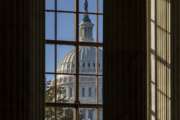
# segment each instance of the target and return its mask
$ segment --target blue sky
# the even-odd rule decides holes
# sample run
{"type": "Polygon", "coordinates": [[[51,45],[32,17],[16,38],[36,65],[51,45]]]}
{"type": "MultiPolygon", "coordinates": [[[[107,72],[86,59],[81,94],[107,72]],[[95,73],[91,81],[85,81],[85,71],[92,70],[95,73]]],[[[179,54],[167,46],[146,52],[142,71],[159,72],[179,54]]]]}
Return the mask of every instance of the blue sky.
{"type": "MultiPolygon", "coordinates": [[[[57,16],[57,39],[60,40],[67,40],[74,41],[75,39],[75,35],[74,16],[76,14],[68,13],[58,13],[57,16]]],[[[45,38],[47,39],[54,40],[55,38],[55,13],[51,12],[46,12],[45,19],[45,38]]],[[[55,48],[54,45],[46,45],[46,63],[45,61],[46,67],[46,72],[54,72],[54,67],[55,51],[54,53],[55,48]]],[[[75,0],[57,0],[57,9],[59,10],[74,11],[74,6],[75,0]]],[[[65,54],[69,52],[69,51],[75,47],[71,46],[68,46],[60,45],[62,46],[57,46],[57,56],[58,60],[56,61],[62,60],[65,54]]],[[[88,8],[89,12],[96,12],[96,6],[97,8],[96,0],[88,0],[89,5],[88,8]]],[[[102,33],[103,27],[103,20],[102,16],[99,16],[99,37],[99,41],[102,41],[103,38],[102,37],[103,31],[102,33]]],[[[96,32],[97,34],[96,27],[97,23],[96,22],[96,16],[94,15],[89,15],[89,16],[92,21],[94,25],[93,32],[93,36],[96,41],[96,32]]],[[[54,10],[55,8],[54,0],[46,0],[46,9],[50,10],[54,10]]],[[[103,0],[99,0],[99,12],[101,12],[102,14],[103,9],[102,4],[103,6],[103,0]]],[[[82,12],[84,11],[83,8],[84,0],[79,0],[80,3],[79,4],[80,11],[82,12]]],[[[83,16],[83,14],[80,14],[79,16],[79,20],[81,21],[83,16]]]]}
{"type": "MultiPolygon", "coordinates": [[[[60,10],[74,11],[75,9],[74,10],[75,4],[75,0],[57,0],[57,9],[60,10]]],[[[97,4],[96,0],[88,0],[88,8],[89,12],[96,12],[97,10],[97,4]]],[[[56,0],[46,0],[46,9],[51,9],[51,10],[55,9],[55,3],[54,1],[56,0]]],[[[79,0],[79,8],[81,12],[84,11],[83,7],[84,1],[85,0],[79,0]]],[[[98,11],[102,13],[103,9],[103,0],[99,0],[98,3],[99,1],[99,9],[98,11]]]]}

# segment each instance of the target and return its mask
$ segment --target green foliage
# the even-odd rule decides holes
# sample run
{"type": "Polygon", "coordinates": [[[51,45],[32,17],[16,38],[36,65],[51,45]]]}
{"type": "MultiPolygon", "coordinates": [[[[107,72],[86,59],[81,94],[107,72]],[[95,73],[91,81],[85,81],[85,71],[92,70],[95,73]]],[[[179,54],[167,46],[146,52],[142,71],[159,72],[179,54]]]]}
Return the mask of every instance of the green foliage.
{"type": "MultiPolygon", "coordinates": [[[[73,120],[73,110],[70,108],[66,108],[56,107],[56,109],[55,111],[55,107],[46,107],[45,110],[45,120],[55,120],[55,113],[56,115],[57,120],[73,120]],[[56,113],[54,112],[56,111],[56,113]]],[[[65,96],[66,98],[65,93],[66,92],[64,88],[65,87],[59,87],[61,86],[57,87],[56,91],[57,93],[56,102],[61,103],[65,103],[69,101],[67,100],[65,100],[65,96]]],[[[47,102],[55,102],[55,86],[51,86],[50,88],[46,89],[45,96],[46,103],[47,102]]]]}

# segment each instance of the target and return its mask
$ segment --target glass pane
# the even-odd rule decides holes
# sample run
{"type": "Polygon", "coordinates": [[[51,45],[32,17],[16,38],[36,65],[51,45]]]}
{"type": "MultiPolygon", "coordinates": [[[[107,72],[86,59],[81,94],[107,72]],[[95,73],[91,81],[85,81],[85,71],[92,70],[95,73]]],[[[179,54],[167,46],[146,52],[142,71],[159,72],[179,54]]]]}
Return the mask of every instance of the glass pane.
{"type": "Polygon", "coordinates": [[[55,65],[55,49],[54,45],[46,45],[45,48],[46,46],[45,51],[45,71],[48,72],[54,72],[55,68],[54,69],[55,65]]]}
{"type": "Polygon", "coordinates": [[[98,0],[98,11],[99,13],[103,13],[103,4],[104,0],[98,0]]]}
{"type": "Polygon", "coordinates": [[[153,22],[151,22],[151,49],[155,50],[155,43],[156,45],[155,38],[156,40],[155,35],[155,23],[153,22]]]}
{"type": "Polygon", "coordinates": [[[96,104],[97,103],[96,90],[97,89],[96,82],[97,81],[96,76],[79,76],[79,95],[80,103],[92,104],[96,104]]]}
{"type": "Polygon", "coordinates": [[[55,13],[51,12],[46,12],[45,15],[46,15],[45,24],[45,38],[48,40],[54,40],[55,38],[55,13]]]}
{"type": "MultiPolygon", "coordinates": [[[[88,2],[88,12],[92,12],[96,13],[97,11],[97,0],[87,0],[88,2]]],[[[81,12],[85,12],[84,6],[85,0],[79,0],[79,11],[81,12]]]]}
{"type": "Polygon", "coordinates": [[[75,76],[71,75],[57,75],[57,95],[56,93],[57,102],[68,103],[74,103],[75,99],[75,95],[76,97],[75,93],[76,87],[76,83],[75,76]]]}
{"type": "Polygon", "coordinates": [[[151,115],[151,120],[156,120],[156,119],[155,115],[151,115]]]}
{"type": "Polygon", "coordinates": [[[103,75],[103,48],[102,47],[98,47],[97,52],[97,57],[98,55],[97,59],[98,63],[96,67],[98,68],[96,68],[97,70],[99,75],[103,75]]]}
{"type": "Polygon", "coordinates": [[[49,10],[54,10],[55,8],[55,0],[46,0],[46,4],[45,2],[46,6],[46,8],[44,9],[49,10]]]}
{"type": "Polygon", "coordinates": [[[45,107],[45,120],[55,120],[55,108],[53,107],[45,107]]]}
{"type": "Polygon", "coordinates": [[[155,112],[156,106],[156,101],[155,103],[156,99],[156,92],[155,85],[153,84],[151,84],[151,109],[154,113],[155,112]]]}
{"type": "Polygon", "coordinates": [[[156,50],[157,52],[157,56],[161,59],[166,61],[167,57],[167,52],[170,50],[167,50],[167,39],[168,35],[165,31],[158,27],[157,28],[157,46],[156,50]]]}
{"type": "Polygon", "coordinates": [[[74,46],[64,45],[58,45],[57,48],[57,72],[60,73],[75,73],[76,71],[76,51],[74,46]]]}
{"type": "Polygon", "coordinates": [[[103,120],[103,115],[102,117],[103,114],[102,109],[98,109],[100,110],[93,108],[81,108],[79,109],[80,115],[80,119],[78,120],[103,120]]]}
{"type": "Polygon", "coordinates": [[[75,0],[57,0],[57,9],[60,10],[70,11],[74,11],[75,4],[75,0]]]}
{"type": "Polygon", "coordinates": [[[98,40],[101,44],[103,41],[103,17],[104,16],[100,15],[98,17],[98,40]]]}
{"type": "Polygon", "coordinates": [[[103,109],[98,109],[99,111],[99,120],[103,120],[103,109]]]}
{"type": "Polygon", "coordinates": [[[155,0],[151,0],[151,19],[154,20],[155,20],[155,0]]]}
{"type": "Polygon", "coordinates": [[[96,30],[97,28],[96,15],[90,15],[80,14],[79,17],[79,22],[80,20],[79,27],[79,33],[80,41],[83,42],[96,42],[97,40],[96,41],[97,30],[96,30]]]}
{"type": "Polygon", "coordinates": [[[48,74],[47,74],[45,76],[45,101],[48,102],[55,102],[55,80],[54,75],[48,74]]]}
{"type": "Polygon", "coordinates": [[[157,17],[156,21],[157,19],[157,25],[166,31],[167,21],[168,20],[167,17],[169,17],[167,13],[168,9],[167,6],[169,5],[166,3],[171,1],[158,0],[156,1],[157,7],[157,12],[156,17],[157,17]]]}
{"type": "Polygon", "coordinates": [[[57,39],[59,40],[74,41],[75,39],[75,22],[74,17],[75,19],[75,14],[67,13],[58,13],[57,16],[57,39]]]}
{"type": "Polygon", "coordinates": [[[82,46],[80,47],[79,48],[79,72],[82,74],[96,74],[97,58],[97,54],[96,49],[97,51],[96,47],[90,47],[82,46]]]}
{"type": "Polygon", "coordinates": [[[57,120],[75,120],[76,115],[75,114],[75,109],[71,108],[68,108],[56,107],[56,112],[57,120]]]}
{"type": "Polygon", "coordinates": [[[172,116],[171,118],[172,111],[171,113],[172,108],[171,110],[172,106],[171,105],[172,101],[173,100],[169,99],[167,101],[168,110],[167,111],[168,115],[167,119],[170,120],[171,120],[172,116]]]}
{"type": "Polygon", "coordinates": [[[155,82],[156,78],[155,76],[156,72],[155,63],[156,65],[155,60],[155,55],[151,54],[151,81],[154,82],[155,82]]]}
{"type": "Polygon", "coordinates": [[[97,100],[98,98],[98,104],[103,104],[103,79],[101,75],[99,78],[98,76],[98,83],[97,81],[98,84],[97,86],[98,90],[97,100]]]}
{"type": "Polygon", "coordinates": [[[167,10],[168,8],[167,13],[167,29],[165,29],[169,32],[171,32],[171,22],[172,24],[171,20],[172,18],[171,17],[172,7],[171,9],[172,4],[169,2],[167,2],[167,10]]]}

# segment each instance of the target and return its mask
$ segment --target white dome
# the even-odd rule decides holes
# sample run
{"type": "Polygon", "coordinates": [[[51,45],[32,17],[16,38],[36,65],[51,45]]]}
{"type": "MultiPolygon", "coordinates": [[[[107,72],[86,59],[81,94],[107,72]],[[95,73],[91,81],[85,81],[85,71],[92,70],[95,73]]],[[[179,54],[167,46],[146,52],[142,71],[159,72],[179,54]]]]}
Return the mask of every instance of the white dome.
{"type": "MultiPolygon", "coordinates": [[[[102,49],[97,49],[94,47],[80,47],[79,52],[79,62],[80,66],[79,67],[79,72],[82,73],[94,74],[96,73],[97,63],[97,59],[98,61],[98,68],[99,66],[98,70],[99,72],[97,73],[102,73],[102,49]],[[97,56],[98,53],[98,58],[97,56]]],[[[73,50],[66,54],[66,55],[62,61],[59,61],[58,65],[57,70],[59,73],[75,73],[76,71],[76,52],[74,48],[73,50]]]]}
{"type": "MultiPolygon", "coordinates": [[[[78,51],[79,55],[79,73],[82,74],[86,74],[84,75],[80,75],[79,78],[79,86],[80,102],[85,103],[96,103],[96,94],[98,93],[99,98],[98,99],[99,102],[102,102],[102,77],[98,76],[98,84],[99,86],[97,91],[96,89],[97,81],[97,77],[95,74],[99,73],[98,74],[102,75],[103,66],[102,59],[103,55],[103,50],[100,48],[93,47],[81,46],[78,51]],[[93,76],[87,74],[94,74],[93,76]],[[89,94],[93,94],[91,95],[89,97],[89,94]],[[90,93],[87,92],[90,91],[90,93]]],[[[77,73],[76,69],[77,65],[76,60],[76,49],[72,49],[71,51],[66,54],[62,60],[58,62],[57,71],[59,73],[65,73],[67,74],[63,74],[57,75],[57,88],[61,88],[65,89],[65,93],[61,96],[59,93],[59,99],[60,101],[63,97],[64,98],[69,102],[73,102],[75,100],[76,82],[76,78],[73,74],[73,73],[77,73]]],[[[79,32],[80,37],[80,41],[87,42],[93,42],[92,32],[93,28],[93,24],[90,19],[88,15],[89,14],[85,14],[83,20],[80,25],[80,34],[79,32]]]]}

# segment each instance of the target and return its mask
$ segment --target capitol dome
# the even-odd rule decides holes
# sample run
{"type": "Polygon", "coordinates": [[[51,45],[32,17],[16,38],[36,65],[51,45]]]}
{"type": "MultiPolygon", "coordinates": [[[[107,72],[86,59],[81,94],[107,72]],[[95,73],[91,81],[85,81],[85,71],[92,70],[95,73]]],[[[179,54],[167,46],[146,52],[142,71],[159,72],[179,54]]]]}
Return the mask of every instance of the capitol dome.
{"type": "MultiPolygon", "coordinates": [[[[97,72],[96,69],[98,67],[98,73],[102,73],[102,49],[94,47],[88,47],[82,46],[80,47],[79,48],[79,61],[80,65],[79,71],[81,73],[95,74],[97,72]],[[97,64],[98,62],[98,65],[97,64]]],[[[90,18],[89,18],[88,14],[84,14],[82,21],[79,26],[79,36],[80,40],[78,41],[85,42],[94,42],[93,35],[93,28],[94,24],[92,23],[90,18]]],[[[67,53],[62,61],[59,61],[58,65],[57,70],[59,73],[75,73],[76,71],[76,49],[72,49],[69,53],[67,53]]]]}
{"type": "MultiPolygon", "coordinates": [[[[98,48],[98,49],[94,47],[80,47],[79,50],[79,72],[81,73],[92,74],[96,74],[97,70],[96,69],[98,66],[98,73],[101,74],[102,74],[102,49],[98,48]]],[[[75,49],[74,49],[67,53],[62,61],[59,61],[57,69],[58,73],[75,73],[76,71],[76,53],[75,49]]]]}
{"type": "MultiPolygon", "coordinates": [[[[102,105],[102,78],[103,66],[102,59],[103,55],[103,51],[102,49],[98,47],[86,46],[79,46],[79,52],[78,50],[79,56],[79,66],[76,66],[76,50],[75,48],[69,51],[64,57],[61,61],[58,61],[57,72],[61,74],[56,75],[56,83],[57,87],[56,92],[56,101],[59,102],[63,102],[74,103],[76,99],[76,72],[77,74],[76,68],[79,67],[79,73],[80,75],[78,76],[79,80],[79,97],[80,103],[91,104],[97,104],[101,103],[102,105]],[[96,76],[99,75],[101,76],[96,76]]],[[[82,21],[79,26],[79,41],[82,42],[94,42],[93,35],[93,27],[94,25],[88,15],[89,14],[84,14],[82,21]]],[[[86,109],[84,108],[80,110],[80,116],[81,116],[80,120],[95,120],[96,118],[96,111],[94,108],[90,108],[86,109]]],[[[55,86],[55,81],[51,81],[51,86],[55,86]]],[[[87,5],[85,11],[87,12],[87,5]]],[[[99,119],[102,120],[102,118],[99,119]]],[[[86,3],[87,4],[87,0],[86,3]]]]}
{"type": "MultiPolygon", "coordinates": [[[[102,59],[103,54],[102,56],[103,51],[101,48],[86,46],[80,46],[79,49],[79,73],[85,75],[80,75],[79,78],[79,86],[80,92],[79,90],[80,98],[80,102],[83,103],[97,103],[97,92],[102,96],[102,77],[98,77],[98,83],[97,83],[97,80],[96,75],[102,75],[103,66],[102,59]],[[98,92],[96,89],[97,84],[99,84],[99,87],[100,85],[98,92]],[[91,95],[89,95],[90,93],[90,89],[91,91],[91,95]]],[[[58,99],[64,99],[68,102],[74,102],[75,100],[75,91],[76,85],[75,79],[76,79],[74,75],[72,75],[76,73],[76,49],[74,48],[64,56],[63,60],[59,61],[58,62],[57,71],[58,73],[62,73],[64,74],[57,75],[57,84],[58,88],[64,88],[64,94],[58,95],[58,99]]],[[[94,26],[89,17],[88,14],[85,14],[83,19],[80,25],[79,37],[81,42],[94,42],[92,31],[93,31],[93,26],[94,26]]],[[[98,100],[98,101],[102,103],[102,99],[100,96],[98,100]]]]}

